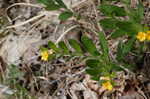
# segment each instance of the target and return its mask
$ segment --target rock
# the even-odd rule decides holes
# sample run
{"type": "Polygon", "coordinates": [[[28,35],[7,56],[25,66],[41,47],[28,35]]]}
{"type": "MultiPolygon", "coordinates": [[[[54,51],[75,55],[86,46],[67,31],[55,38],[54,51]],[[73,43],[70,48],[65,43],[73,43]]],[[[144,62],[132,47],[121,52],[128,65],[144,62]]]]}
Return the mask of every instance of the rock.
{"type": "Polygon", "coordinates": [[[22,34],[24,35],[16,36],[12,34],[11,34],[7,36],[6,39],[6,40],[3,44],[3,45],[0,50],[0,56],[2,56],[6,63],[9,64],[18,64],[19,62],[20,57],[23,55],[26,50],[30,47],[32,43],[38,42],[40,40],[40,36],[38,35],[30,35],[32,36],[25,34],[27,35],[22,34]]]}

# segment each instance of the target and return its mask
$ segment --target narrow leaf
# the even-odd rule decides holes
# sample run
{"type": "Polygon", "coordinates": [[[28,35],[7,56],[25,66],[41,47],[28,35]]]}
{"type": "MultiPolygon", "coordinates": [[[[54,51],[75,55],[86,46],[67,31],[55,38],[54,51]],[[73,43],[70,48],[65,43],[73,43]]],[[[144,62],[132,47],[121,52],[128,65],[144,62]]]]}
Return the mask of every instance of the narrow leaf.
{"type": "Polygon", "coordinates": [[[105,36],[103,32],[98,32],[99,36],[100,45],[104,56],[106,57],[104,58],[108,58],[109,56],[109,50],[107,41],[105,36]]]}
{"type": "Polygon", "coordinates": [[[117,20],[116,20],[112,18],[106,18],[100,21],[101,26],[105,29],[115,29],[116,27],[117,20]]]}
{"type": "Polygon", "coordinates": [[[128,34],[124,31],[120,29],[116,29],[113,33],[112,31],[111,37],[114,38],[120,37],[125,35],[128,34]]]}
{"type": "Polygon", "coordinates": [[[97,81],[99,81],[100,75],[96,75],[98,76],[91,76],[91,79],[97,81]]]}
{"type": "Polygon", "coordinates": [[[69,50],[66,44],[62,41],[58,43],[59,47],[62,49],[65,54],[69,54],[69,50]]]}
{"type": "Polygon", "coordinates": [[[117,48],[117,55],[116,59],[119,61],[122,61],[123,57],[124,57],[123,52],[123,45],[122,41],[120,41],[117,48]]]}
{"type": "Polygon", "coordinates": [[[48,47],[52,49],[57,52],[61,51],[59,50],[61,49],[57,48],[57,46],[51,41],[48,42],[48,47]]]}
{"type": "Polygon", "coordinates": [[[86,60],[86,65],[91,68],[98,67],[100,63],[100,61],[95,59],[90,59],[86,60]]]}
{"type": "Polygon", "coordinates": [[[140,0],[139,0],[139,4],[138,4],[136,9],[131,8],[130,11],[129,15],[130,19],[131,20],[138,23],[142,23],[141,22],[144,17],[144,9],[143,5],[140,0]]]}
{"type": "Polygon", "coordinates": [[[66,11],[64,12],[59,15],[59,19],[63,21],[67,20],[68,19],[73,16],[73,13],[69,11],[66,11]]]}
{"type": "Polygon", "coordinates": [[[54,0],[63,8],[67,8],[67,7],[62,0],[54,0]]]}
{"type": "Polygon", "coordinates": [[[69,43],[73,49],[74,48],[76,51],[76,52],[81,53],[83,53],[79,43],[75,40],[71,39],[69,39],[69,43]]]}
{"type": "Polygon", "coordinates": [[[48,48],[46,48],[42,46],[40,48],[41,51],[48,51],[48,48]]]}
{"type": "Polygon", "coordinates": [[[121,21],[116,24],[118,28],[124,31],[130,36],[135,36],[136,33],[143,30],[143,27],[139,24],[127,21],[121,21]]]}
{"type": "Polygon", "coordinates": [[[88,68],[87,70],[86,68],[86,73],[87,73],[93,76],[97,76],[101,74],[99,73],[103,72],[99,70],[101,69],[95,68],[88,68]]]}
{"type": "Polygon", "coordinates": [[[82,42],[84,47],[85,47],[85,51],[86,49],[91,55],[95,56],[99,56],[100,54],[97,50],[96,46],[95,45],[92,41],[91,39],[90,39],[86,36],[82,36],[81,39],[82,42]]]}
{"type": "Polygon", "coordinates": [[[107,16],[114,16],[112,15],[119,16],[126,16],[126,11],[124,10],[125,9],[117,6],[105,4],[101,4],[103,5],[99,5],[101,6],[99,7],[102,13],[107,16]]]}
{"type": "Polygon", "coordinates": [[[121,0],[121,2],[126,3],[124,4],[130,5],[131,0],[121,0]]]}
{"type": "Polygon", "coordinates": [[[124,57],[132,50],[134,42],[135,42],[135,38],[130,39],[126,44],[125,42],[125,44],[121,42],[118,44],[117,55],[117,60],[119,61],[123,60],[124,57]]]}
{"type": "Polygon", "coordinates": [[[44,4],[45,5],[47,10],[57,10],[62,7],[57,4],[52,0],[38,0],[38,2],[44,4]]]}
{"type": "Polygon", "coordinates": [[[131,51],[131,50],[133,47],[134,41],[135,43],[135,38],[130,39],[127,43],[127,44],[124,45],[123,53],[126,54],[131,51]]]}

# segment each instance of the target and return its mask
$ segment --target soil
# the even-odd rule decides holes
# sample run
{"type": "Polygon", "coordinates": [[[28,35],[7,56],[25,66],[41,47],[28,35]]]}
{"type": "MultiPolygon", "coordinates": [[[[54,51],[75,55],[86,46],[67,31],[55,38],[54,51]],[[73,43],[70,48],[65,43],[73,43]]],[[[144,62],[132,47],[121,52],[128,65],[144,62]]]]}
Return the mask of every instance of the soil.
{"type": "MultiPolygon", "coordinates": [[[[93,33],[87,28],[96,29],[99,27],[95,27],[96,22],[95,21],[96,16],[94,15],[93,6],[90,0],[64,0],[65,4],[71,7],[75,11],[82,14],[86,18],[77,22],[73,19],[68,20],[67,22],[63,22],[58,19],[59,11],[45,11],[43,5],[39,4],[34,0],[0,0],[0,63],[0,69],[1,73],[2,73],[8,70],[9,65],[14,64],[24,73],[23,77],[17,79],[17,84],[25,88],[29,93],[29,95],[34,96],[38,99],[149,99],[150,97],[150,60],[150,53],[145,53],[140,60],[141,64],[137,62],[136,57],[129,55],[127,61],[140,65],[140,70],[136,70],[136,73],[129,73],[125,71],[119,72],[116,81],[119,85],[115,88],[116,90],[112,92],[107,91],[102,89],[98,82],[91,80],[89,75],[84,72],[86,68],[85,63],[81,61],[80,57],[74,57],[68,61],[68,57],[66,56],[56,59],[50,62],[44,62],[40,60],[40,56],[39,54],[41,46],[48,46],[47,43],[50,40],[56,43],[59,39],[65,41],[67,44],[67,39],[71,38],[76,39],[80,44],[81,35],[85,34],[91,38],[97,44],[99,43],[96,34],[93,33]],[[60,39],[61,35],[65,32],[72,27],[75,27],[71,30],[69,30],[65,36],[60,39]],[[46,12],[43,16],[36,17],[46,12]],[[4,30],[5,26],[9,29],[4,30]],[[31,3],[33,5],[27,5],[31,3]],[[34,19],[31,22],[30,19],[34,19]]],[[[145,7],[145,18],[143,22],[150,25],[150,0],[142,0],[145,7]]],[[[96,5],[100,0],[93,0],[96,5]]],[[[117,41],[110,40],[111,43],[115,44],[117,41]]],[[[109,47],[116,49],[116,45],[109,47]]],[[[4,85],[0,90],[6,88],[4,85]]],[[[103,18],[103,16],[99,16],[99,19],[103,18]]],[[[2,93],[2,96],[5,97],[6,95],[2,93]]],[[[11,87],[13,91],[13,86],[8,86],[11,87]]],[[[109,36],[109,30],[108,33],[109,36]]]]}

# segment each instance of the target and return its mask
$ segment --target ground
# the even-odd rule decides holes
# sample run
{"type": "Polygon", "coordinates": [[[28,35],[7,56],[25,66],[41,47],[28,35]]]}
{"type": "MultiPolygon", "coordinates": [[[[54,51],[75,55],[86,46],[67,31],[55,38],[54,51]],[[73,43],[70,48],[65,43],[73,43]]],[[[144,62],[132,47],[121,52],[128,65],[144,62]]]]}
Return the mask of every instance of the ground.
{"type": "MultiPolygon", "coordinates": [[[[47,42],[50,40],[57,43],[62,40],[67,43],[67,39],[71,38],[76,39],[80,44],[81,35],[85,34],[93,40],[95,44],[98,44],[98,39],[95,33],[93,33],[88,29],[97,29],[96,25],[95,18],[101,19],[104,17],[101,15],[96,17],[94,8],[101,0],[63,0],[65,4],[73,10],[85,17],[84,20],[77,21],[73,18],[66,21],[59,21],[58,16],[62,11],[49,11],[45,10],[43,5],[36,2],[36,0],[0,0],[0,64],[1,81],[0,84],[0,99],[65,99],[150,99],[150,79],[149,75],[150,69],[149,70],[150,57],[148,52],[143,55],[143,61],[137,61],[133,54],[127,57],[127,61],[133,63],[137,63],[137,68],[132,71],[128,70],[122,71],[117,73],[117,77],[115,80],[118,84],[113,91],[109,91],[105,90],[100,86],[98,82],[91,80],[89,75],[85,73],[86,66],[84,61],[81,61],[80,57],[72,57],[68,62],[68,56],[62,57],[49,62],[45,62],[41,61],[40,52],[40,46],[47,46],[47,42]]],[[[150,25],[150,0],[142,0],[145,7],[145,17],[143,23],[150,25]]],[[[109,40],[109,44],[113,55],[116,49],[116,44],[118,44],[119,40],[126,40],[126,38],[119,38],[116,40],[109,40]]],[[[133,5],[131,6],[135,6],[137,0],[131,0],[133,5]]],[[[110,31],[106,31],[108,37],[110,31]]],[[[117,2],[115,3],[119,5],[121,3],[117,2]]]]}

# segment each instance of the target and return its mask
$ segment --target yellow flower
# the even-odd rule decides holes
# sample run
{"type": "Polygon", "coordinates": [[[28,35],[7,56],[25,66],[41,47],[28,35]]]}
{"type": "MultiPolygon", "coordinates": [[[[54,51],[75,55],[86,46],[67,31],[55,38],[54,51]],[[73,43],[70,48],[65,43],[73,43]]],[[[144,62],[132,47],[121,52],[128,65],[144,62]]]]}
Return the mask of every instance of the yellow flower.
{"type": "Polygon", "coordinates": [[[142,32],[139,32],[136,37],[138,40],[142,42],[142,41],[146,40],[146,35],[147,37],[146,33],[142,32]]]}
{"type": "Polygon", "coordinates": [[[41,54],[41,60],[46,61],[48,60],[49,52],[47,51],[43,51],[39,54],[41,54]]]}
{"type": "Polygon", "coordinates": [[[102,86],[103,88],[111,91],[113,88],[113,87],[110,81],[107,81],[103,83],[102,82],[102,86]]]}
{"type": "Polygon", "coordinates": [[[150,31],[145,32],[147,33],[146,39],[149,40],[150,40],[150,31]]]}

